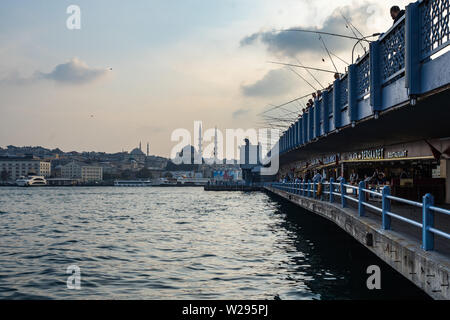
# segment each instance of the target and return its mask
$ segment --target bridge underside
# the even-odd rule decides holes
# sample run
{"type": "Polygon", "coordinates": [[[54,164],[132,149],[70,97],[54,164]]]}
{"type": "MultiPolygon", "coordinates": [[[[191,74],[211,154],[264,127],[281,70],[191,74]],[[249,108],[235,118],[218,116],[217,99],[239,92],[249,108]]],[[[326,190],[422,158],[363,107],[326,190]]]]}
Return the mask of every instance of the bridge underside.
{"type": "Polygon", "coordinates": [[[292,151],[281,155],[280,161],[281,165],[290,163],[295,161],[304,160],[317,156],[337,152],[350,152],[380,146],[384,146],[427,139],[437,139],[450,137],[450,86],[448,86],[418,99],[416,106],[412,106],[409,102],[388,110],[380,114],[379,119],[375,119],[371,117],[361,122],[354,128],[347,126],[331,133],[326,137],[321,138],[314,142],[292,151]]]}

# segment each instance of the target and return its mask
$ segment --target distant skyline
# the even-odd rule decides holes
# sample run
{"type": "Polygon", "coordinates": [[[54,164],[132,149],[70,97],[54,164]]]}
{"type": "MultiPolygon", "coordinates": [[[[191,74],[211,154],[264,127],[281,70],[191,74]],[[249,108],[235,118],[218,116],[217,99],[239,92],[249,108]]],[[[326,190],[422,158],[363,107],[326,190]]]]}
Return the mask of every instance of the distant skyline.
{"type": "MultiPolygon", "coordinates": [[[[272,30],[299,27],[350,34],[341,15],[343,12],[363,34],[386,31],[392,24],[388,9],[395,4],[403,7],[411,1],[375,1],[239,0],[208,1],[204,0],[162,1],[135,0],[129,2],[114,0],[89,0],[54,1],[32,0],[3,0],[0,5],[0,146],[40,146],[52,149],[58,147],[65,151],[94,151],[111,153],[132,150],[140,143],[150,142],[150,154],[168,157],[175,142],[170,141],[171,132],[178,128],[189,129],[194,135],[194,120],[202,121],[204,130],[217,126],[220,131],[229,128],[256,128],[261,124],[258,114],[270,104],[283,103],[311,91],[309,86],[286,68],[266,63],[270,60],[294,62],[298,59],[304,64],[334,69],[316,35],[293,33],[277,33],[272,30]],[[66,25],[66,8],[73,3],[81,8],[81,30],[67,30],[66,25]]],[[[324,36],[330,50],[344,60],[350,62],[353,42],[324,36]]],[[[315,74],[324,87],[333,80],[330,74],[315,74]]],[[[334,62],[343,73],[345,65],[339,61],[334,62]]]]}

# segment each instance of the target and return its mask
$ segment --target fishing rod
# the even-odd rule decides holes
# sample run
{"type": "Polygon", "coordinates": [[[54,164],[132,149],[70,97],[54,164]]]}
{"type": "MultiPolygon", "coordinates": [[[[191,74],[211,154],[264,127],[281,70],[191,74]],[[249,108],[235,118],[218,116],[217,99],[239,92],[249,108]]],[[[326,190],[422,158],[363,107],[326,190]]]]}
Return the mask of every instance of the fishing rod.
{"type": "MultiPolygon", "coordinates": [[[[322,89],[324,89],[324,87],[312,73],[309,69],[306,69],[306,70],[311,77],[317,82],[322,89]]],[[[295,58],[297,61],[299,65],[304,66],[299,60],[298,58],[295,58]]]]}
{"type": "MultiPolygon", "coordinates": [[[[346,22],[346,24],[347,30],[349,27],[349,26],[353,26],[349,20],[344,16],[342,12],[340,12],[341,15],[346,22]]],[[[350,27],[350,29],[352,33],[356,38],[357,36],[354,30],[350,27]]],[[[363,43],[360,43],[361,46],[364,51],[365,52],[366,52],[366,48],[361,44],[363,43]]],[[[363,38],[364,36],[359,32],[360,31],[355,28],[361,35],[363,38]]]]}
{"type": "Polygon", "coordinates": [[[361,37],[365,37],[364,36],[356,26],[354,25],[353,24],[350,19],[345,16],[342,12],[341,10],[340,13],[344,19],[345,19],[349,26],[355,30],[361,37]]]}
{"type": "MultiPolygon", "coordinates": [[[[285,29],[283,30],[278,30],[278,32],[295,32],[312,33],[316,34],[327,35],[331,36],[344,38],[354,40],[362,40],[362,38],[355,36],[357,35],[351,36],[334,33],[321,31],[302,29],[285,29]]],[[[366,41],[370,43],[372,41],[367,40],[366,41]]]]}
{"type": "Polygon", "coordinates": [[[336,71],[336,73],[340,73],[339,72],[335,64],[327,47],[322,37],[319,34],[319,39],[321,40],[325,50],[326,50],[327,53],[336,71]]]}
{"type": "Polygon", "coordinates": [[[317,91],[317,89],[308,81],[302,76],[298,73],[291,67],[288,67],[289,71],[290,70],[298,76],[308,84],[313,90],[317,91]]]}
{"type": "MultiPolygon", "coordinates": [[[[360,41],[359,39],[357,43],[355,43],[354,47],[353,45],[352,54],[352,65],[354,62],[354,52],[356,47],[358,43],[360,43],[360,41]]],[[[366,37],[365,38],[372,37],[378,36],[382,34],[380,33],[376,33],[372,35],[370,35],[366,37]]],[[[363,40],[364,40],[364,37],[363,39],[360,40],[363,40]]]]}
{"type": "Polygon", "coordinates": [[[344,63],[344,64],[349,65],[349,63],[344,60],[332,52],[330,50],[330,54],[332,55],[344,63]]]}
{"type": "MultiPolygon", "coordinates": [[[[278,108],[284,110],[288,112],[297,112],[295,111],[294,111],[281,107],[283,108],[278,108]]],[[[273,104],[268,104],[268,106],[275,107],[277,107],[273,104]]],[[[294,106],[297,110],[298,111],[300,111],[300,109],[296,106],[294,104],[294,106]]]]}
{"type": "Polygon", "coordinates": [[[312,95],[312,93],[310,93],[308,94],[303,96],[292,100],[283,104],[276,106],[273,108],[269,110],[263,112],[257,115],[261,115],[276,109],[283,107],[292,103],[303,99],[308,97],[312,95]]]}
{"type": "MultiPolygon", "coordinates": [[[[296,111],[294,111],[293,111],[282,107],[277,109],[280,109],[286,112],[286,114],[288,114],[300,112],[300,110],[296,111]]],[[[270,105],[270,106],[275,107],[274,105],[270,105]]]]}
{"type": "Polygon", "coordinates": [[[269,61],[267,63],[282,65],[293,67],[301,68],[306,69],[318,71],[330,73],[334,74],[337,72],[328,70],[318,68],[308,67],[303,66],[299,65],[284,63],[269,61]]]}
{"type": "Polygon", "coordinates": [[[298,117],[299,112],[291,112],[289,113],[285,113],[278,116],[265,114],[260,116],[264,118],[265,119],[282,119],[287,120],[285,119],[290,119],[298,117]]]}

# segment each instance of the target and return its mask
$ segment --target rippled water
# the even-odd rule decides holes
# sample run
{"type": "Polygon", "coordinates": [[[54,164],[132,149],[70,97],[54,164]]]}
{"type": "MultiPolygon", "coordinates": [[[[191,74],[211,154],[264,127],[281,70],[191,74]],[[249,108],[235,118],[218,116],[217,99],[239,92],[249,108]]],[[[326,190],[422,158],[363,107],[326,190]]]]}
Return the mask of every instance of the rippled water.
{"type": "Polygon", "coordinates": [[[279,199],[263,193],[206,192],[201,188],[0,188],[0,298],[18,299],[270,299],[277,297],[284,299],[424,298],[424,294],[380,261],[334,225],[279,199]],[[365,270],[371,263],[382,266],[382,290],[376,293],[367,291],[365,270]],[[67,278],[66,267],[77,264],[81,269],[81,290],[68,290],[66,284],[67,278]]]}

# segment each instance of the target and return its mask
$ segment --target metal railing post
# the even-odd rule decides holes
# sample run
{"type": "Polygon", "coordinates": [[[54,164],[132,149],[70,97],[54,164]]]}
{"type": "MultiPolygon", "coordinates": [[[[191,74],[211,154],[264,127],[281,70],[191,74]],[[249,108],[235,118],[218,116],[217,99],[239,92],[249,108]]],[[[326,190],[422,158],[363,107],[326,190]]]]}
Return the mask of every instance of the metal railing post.
{"type": "Polygon", "coordinates": [[[423,214],[422,221],[423,219],[422,234],[422,247],[425,251],[429,251],[434,249],[434,234],[428,229],[434,227],[434,214],[430,207],[434,205],[434,197],[430,194],[426,194],[423,198],[423,214]]]}
{"type": "Polygon", "coordinates": [[[313,185],[313,198],[316,199],[316,192],[317,188],[317,184],[314,180],[313,185]]]}
{"type": "Polygon", "coordinates": [[[308,182],[308,197],[312,197],[312,184],[310,179],[308,182]]]}
{"type": "Polygon", "coordinates": [[[330,181],[329,198],[330,196],[329,200],[331,204],[332,203],[334,202],[334,193],[333,195],[334,189],[334,180],[332,177],[330,180],[330,181]]]}
{"type": "Polygon", "coordinates": [[[345,199],[346,193],[346,187],[344,186],[345,182],[345,180],[346,179],[342,178],[340,183],[341,191],[341,204],[344,209],[346,206],[346,197],[345,199]]]}
{"type": "MultiPolygon", "coordinates": [[[[365,216],[365,212],[364,199],[365,194],[363,190],[364,190],[365,186],[365,182],[363,181],[362,180],[359,184],[358,191],[358,206],[359,216],[361,217],[365,216]]],[[[354,190],[356,190],[355,188],[354,190]]]]}
{"type": "MultiPolygon", "coordinates": [[[[320,195],[320,200],[323,201],[324,199],[324,193],[325,189],[324,191],[325,186],[324,184],[325,180],[323,177],[320,183],[322,187],[320,195]]],[[[319,187],[320,189],[320,186],[319,187]]]]}
{"type": "Polygon", "coordinates": [[[391,203],[390,199],[387,198],[387,196],[390,196],[390,188],[389,186],[385,186],[382,191],[382,228],[385,230],[390,230],[391,228],[391,217],[386,213],[391,211],[391,203]]]}

